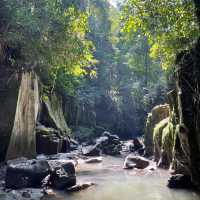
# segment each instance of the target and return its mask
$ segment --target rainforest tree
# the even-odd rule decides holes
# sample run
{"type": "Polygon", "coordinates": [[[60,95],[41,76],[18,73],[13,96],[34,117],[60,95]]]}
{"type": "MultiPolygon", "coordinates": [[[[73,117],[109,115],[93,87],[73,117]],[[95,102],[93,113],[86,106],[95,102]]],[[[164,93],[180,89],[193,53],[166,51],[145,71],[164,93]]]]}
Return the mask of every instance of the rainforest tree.
{"type": "Polygon", "coordinates": [[[162,67],[165,69],[173,65],[176,55],[183,50],[190,49],[198,37],[199,33],[198,27],[196,21],[195,9],[193,1],[175,0],[166,1],[154,0],[149,1],[135,0],[128,0],[124,8],[124,13],[123,17],[124,25],[124,30],[128,32],[132,30],[136,31],[139,30],[148,38],[148,41],[151,46],[150,53],[151,51],[151,57],[161,59],[162,67]]]}

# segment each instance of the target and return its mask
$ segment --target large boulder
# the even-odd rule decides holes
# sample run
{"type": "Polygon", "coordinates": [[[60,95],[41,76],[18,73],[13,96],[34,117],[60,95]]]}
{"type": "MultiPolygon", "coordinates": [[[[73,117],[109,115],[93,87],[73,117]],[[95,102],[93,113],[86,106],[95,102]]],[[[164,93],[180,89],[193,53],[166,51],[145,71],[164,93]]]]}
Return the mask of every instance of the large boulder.
{"type": "Polygon", "coordinates": [[[153,134],[155,125],[157,124],[164,119],[168,117],[169,117],[170,109],[169,105],[167,104],[163,104],[165,105],[159,105],[154,107],[148,115],[145,128],[144,142],[145,148],[145,152],[146,156],[152,156],[153,154],[153,134]]]}
{"type": "Polygon", "coordinates": [[[56,189],[60,190],[68,188],[73,186],[76,185],[76,177],[74,164],[71,162],[69,162],[64,164],[60,167],[54,168],[50,175],[49,175],[48,179],[47,184],[56,189]]]}
{"type": "Polygon", "coordinates": [[[143,169],[149,166],[150,163],[149,160],[145,159],[144,157],[132,155],[128,155],[125,160],[124,164],[124,168],[127,169],[134,168],[143,169]]]}
{"type": "Polygon", "coordinates": [[[83,147],[82,150],[83,155],[88,156],[99,156],[101,152],[102,153],[108,155],[119,155],[122,149],[122,148],[121,142],[118,136],[110,133],[106,131],[104,132],[103,132],[102,136],[96,139],[96,141],[94,145],[91,145],[83,147]]]}
{"type": "Polygon", "coordinates": [[[136,151],[142,148],[143,148],[143,144],[142,143],[138,138],[134,138],[133,141],[133,150],[136,151]]]}
{"type": "Polygon", "coordinates": [[[181,189],[187,189],[194,188],[194,184],[193,186],[191,179],[191,176],[187,175],[180,174],[176,174],[176,175],[171,176],[168,181],[168,185],[166,185],[170,188],[181,189]]]}
{"type": "Polygon", "coordinates": [[[6,188],[18,189],[30,187],[40,187],[42,183],[42,180],[49,174],[50,168],[47,161],[43,160],[25,160],[21,162],[22,163],[16,162],[12,163],[8,165],[7,169],[5,183],[6,181],[6,188]]]}
{"type": "Polygon", "coordinates": [[[102,136],[98,138],[97,137],[96,144],[101,150],[103,154],[112,155],[119,155],[122,149],[122,146],[120,140],[118,136],[110,133],[106,131],[104,132],[103,132],[102,136]]]}
{"type": "Polygon", "coordinates": [[[49,128],[42,125],[38,125],[36,129],[36,149],[38,154],[44,154],[49,155],[56,154],[60,152],[61,152],[65,153],[70,151],[70,141],[69,137],[65,136],[62,136],[61,132],[53,128],[49,128]]]}
{"type": "Polygon", "coordinates": [[[100,149],[98,145],[97,144],[95,145],[86,146],[82,148],[82,152],[84,156],[99,156],[100,154],[100,149]]]}

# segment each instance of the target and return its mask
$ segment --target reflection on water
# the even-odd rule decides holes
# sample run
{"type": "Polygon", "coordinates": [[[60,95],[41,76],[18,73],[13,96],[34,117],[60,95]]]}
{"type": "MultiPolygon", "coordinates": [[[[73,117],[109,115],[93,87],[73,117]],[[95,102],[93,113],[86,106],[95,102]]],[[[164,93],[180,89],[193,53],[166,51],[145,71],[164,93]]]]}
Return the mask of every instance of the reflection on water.
{"type": "Polygon", "coordinates": [[[122,169],[123,164],[123,160],[121,158],[105,157],[103,163],[97,164],[80,164],[77,170],[77,176],[78,182],[87,182],[89,181],[98,184],[86,190],[76,193],[71,194],[61,193],[58,192],[56,197],[46,198],[45,200],[49,199],[54,200],[65,200],[63,199],[72,200],[200,200],[198,194],[192,191],[180,190],[169,190],[166,186],[168,175],[166,171],[157,171],[150,174],[145,171],[136,171],[132,170],[128,171],[122,169]]]}

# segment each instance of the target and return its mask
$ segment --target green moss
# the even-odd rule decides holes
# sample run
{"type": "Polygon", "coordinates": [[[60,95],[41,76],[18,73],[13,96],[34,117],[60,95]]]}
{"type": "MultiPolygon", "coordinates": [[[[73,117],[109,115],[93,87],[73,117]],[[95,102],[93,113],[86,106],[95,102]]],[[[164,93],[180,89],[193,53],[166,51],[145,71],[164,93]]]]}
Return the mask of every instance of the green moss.
{"type": "Polygon", "coordinates": [[[170,122],[168,122],[167,126],[163,129],[162,134],[162,149],[168,154],[171,159],[172,157],[172,155],[174,143],[174,134],[175,130],[174,129],[174,125],[170,122]]]}
{"type": "Polygon", "coordinates": [[[166,118],[164,119],[157,124],[156,125],[153,132],[153,140],[155,144],[155,141],[158,145],[159,143],[161,147],[162,143],[162,137],[163,129],[167,126],[169,119],[170,118],[166,118]]]}

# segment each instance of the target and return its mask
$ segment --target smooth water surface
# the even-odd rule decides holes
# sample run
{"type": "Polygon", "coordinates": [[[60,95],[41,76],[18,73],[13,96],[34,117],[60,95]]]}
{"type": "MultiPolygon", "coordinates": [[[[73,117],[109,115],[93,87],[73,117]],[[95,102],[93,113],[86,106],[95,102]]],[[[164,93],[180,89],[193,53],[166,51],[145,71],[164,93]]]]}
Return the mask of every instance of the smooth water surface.
{"type": "Polygon", "coordinates": [[[83,191],[71,194],[61,193],[57,192],[57,197],[45,198],[45,200],[49,199],[54,200],[114,200],[200,200],[200,198],[198,194],[192,191],[182,190],[176,190],[168,189],[166,185],[168,177],[168,172],[163,170],[157,170],[153,172],[144,171],[140,170],[122,170],[123,162],[123,158],[105,157],[103,159],[103,163],[95,164],[80,164],[77,170],[77,178],[78,182],[93,182],[97,184],[97,185],[83,191]]]}

